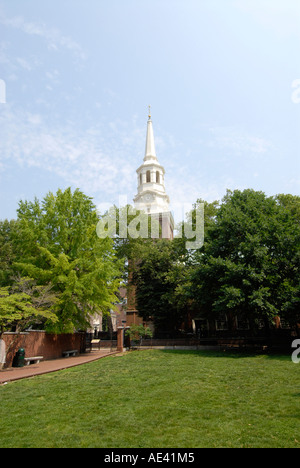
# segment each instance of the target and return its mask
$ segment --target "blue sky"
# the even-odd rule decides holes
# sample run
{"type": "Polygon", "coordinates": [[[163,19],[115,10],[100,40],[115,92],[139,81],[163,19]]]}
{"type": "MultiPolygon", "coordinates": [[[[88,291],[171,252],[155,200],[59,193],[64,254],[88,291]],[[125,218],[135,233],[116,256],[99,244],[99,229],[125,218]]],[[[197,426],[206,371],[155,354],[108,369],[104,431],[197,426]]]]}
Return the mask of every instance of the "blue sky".
{"type": "Polygon", "coordinates": [[[48,192],[69,187],[79,188],[92,198],[101,211],[110,204],[118,204],[119,196],[127,196],[130,203],[136,192],[136,170],[142,162],[144,154],[148,109],[151,104],[157,155],[166,172],[166,188],[173,207],[195,202],[199,197],[208,201],[221,200],[227,190],[251,188],[264,191],[268,196],[283,193],[300,194],[300,1],[296,0],[55,0],[49,2],[37,0],[0,0],[0,83],[6,84],[5,103],[0,103],[0,219],[15,217],[19,200],[42,199],[48,192]]]}

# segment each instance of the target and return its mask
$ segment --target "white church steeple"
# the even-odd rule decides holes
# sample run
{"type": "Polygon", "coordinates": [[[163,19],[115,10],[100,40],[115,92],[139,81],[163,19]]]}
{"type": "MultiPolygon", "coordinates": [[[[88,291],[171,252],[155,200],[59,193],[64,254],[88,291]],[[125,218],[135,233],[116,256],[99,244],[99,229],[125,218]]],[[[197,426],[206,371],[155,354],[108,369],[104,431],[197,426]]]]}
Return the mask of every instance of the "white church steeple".
{"type": "Polygon", "coordinates": [[[150,106],[149,107],[149,112],[147,126],[147,132],[146,141],[145,154],[144,161],[154,161],[158,162],[155,149],[154,137],[152,121],[151,119],[150,106]]]}
{"type": "Polygon", "coordinates": [[[149,113],[147,125],[146,143],[144,161],[142,165],[137,169],[138,183],[138,192],[134,199],[135,208],[151,215],[160,215],[160,218],[165,218],[169,220],[168,235],[163,235],[163,237],[172,237],[173,233],[173,219],[170,213],[169,204],[170,202],[165,190],[164,180],[165,172],[164,167],[160,165],[156,155],[152,120],[149,105],[149,113]]]}

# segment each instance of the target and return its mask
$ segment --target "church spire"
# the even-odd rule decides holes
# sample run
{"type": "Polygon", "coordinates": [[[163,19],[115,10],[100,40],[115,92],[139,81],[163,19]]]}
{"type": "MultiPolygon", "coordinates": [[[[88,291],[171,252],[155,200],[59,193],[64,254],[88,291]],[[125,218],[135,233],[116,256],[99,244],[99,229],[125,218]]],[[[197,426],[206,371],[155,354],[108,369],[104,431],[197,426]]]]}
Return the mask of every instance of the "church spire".
{"type": "Polygon", "coordinates": [[[148,161],[153,160],[157,161],[154,139],[153,127],[151,117],[151,106],[149,106],[149,112],[147,126],[146,144],[144,161],[148,161]]]}
{"type": "Polygon", "coordinates": [[[164,178],[165,172],[164,168],[160,165],[156,155],[152,122],[151,118],[150,107],[149,108],[149,112],[147,126],[146,144],[144,162],[137,170],[138,180],[138,193],[134,199],[135,204],[137,208],[149,213],[154,213],[169,212],[169,198],[165,191],[164,178]]]}
{"type": "Polygon", "coordinates": [[[173,218],[169,210],[169,198],[165,190],[164,180],[165,170],[159,163],[156,154],[150,108],[149,105],[149,112],[147,126],[146,146],[145,153],[144,162],[137,170],[138,188],[138,192],[134,199],[135,208],[151,215],[153,218],[158,220],[162,228],[162,238],[173,238],[174,222],[173,218]]]}

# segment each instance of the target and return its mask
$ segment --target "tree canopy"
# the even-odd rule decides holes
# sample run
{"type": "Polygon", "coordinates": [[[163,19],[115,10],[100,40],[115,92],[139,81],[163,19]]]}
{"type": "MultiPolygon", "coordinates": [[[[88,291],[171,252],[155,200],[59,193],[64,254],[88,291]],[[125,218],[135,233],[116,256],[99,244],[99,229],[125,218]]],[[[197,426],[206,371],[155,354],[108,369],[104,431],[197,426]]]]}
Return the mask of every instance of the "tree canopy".
{"type": "Polygon", "coordinates": [[[78,190],[72,192],[70,188],[64,191],[58,190],[56,194],[50,192],[41,202],[36,199],[32,202],[20,201],[17,221],[12,223],[5,222],[1,225],[0,244],[1,261],[5,268],[2,277],[3,284],[13,285],[12,272],[18,272],[22,275],[34,279],[39,286],[50,285],[58,298],[50,308],[58,319],[54,321],[46,320],[45,325],[47,330],[55,332],[72,332],[76,329],[84,329],[88,326],[91,316],[96,313],[107,313],[117,301],[117,295],[121,273],[111,239],[99,239],[96,232],[96,226],[99,220],[99,216],[91,199],[78,190]],[[1,242],[4,238],[9,243],[5,246],[5,241],[1,242]]]}
{"type": "Polygon", "coordinates": [[[299,302],[300,298],[299,270],[300,266],[300,197],[289,195],[281,195],[270,197],[261,192],[249,189],[242,191],[228,191],[221,202],[208,203],[198,199],[193,209],[188,215],[190,222],[194,223],[194,211],[200,203],[204,203],[205,238],[203,248],[187,251],[184,246],[186,241],[184,237],[170,241],[154,240],[141,243],[133,249],[135,266],[132,281],[136,287],[137,309],[144,320],[152,319],[159,330],[173,332],[183,327],[193,310],[198,317],[214,321],[221,315],[226,315],[230,324],[237,320],[247,323],[254,333],[258,326],[269,327],[278,316],[293,327],[300,322],[299,302]]]}
{"type": "Polygon", "coordinates": [[[122,279],[135,288],[135,298],[140,316],[146,321],[152,320],[157,333],[174,333],[183,328],[187,329],[193,314],[212,321],[224,313],[233,322],[235,318],[248,322],[253,332],[262,321],[267,327],[278,316],[292,327],[296,327],[300,320],[300,197],[284,194],[269,196],[262,192],[249,189],[228,191],[222,200],[211,203],[198,199],[188,217],[192,227],[197,219],[195,213],[204,203],[204,245],[200,248],[188,249],[182,224],[178,229],[183,235],[172,240],[142,238],[143,225],[151,229],[150,217],[146,220],[129,206],[119,209],[114,207],[111,212],[100,216],[92,200],[79,190],[68,189],[54,194],[49,192],[43,200],[20,201],[17,220],[0,222],[0,318],[5,326],[13,325],[22,316],[31,323],[35,320],[50,331],[67,332],[88,327],[92,314],[108,312],[118,301],[118,291],[122,279]],[[104,225],[111,221],[112,235],[106,235],[104,225]],[[99,223],[103,233],[99,237],[99,223]]]}
{"type": "Polygon", "coordinates": [[[207,231],[204,248],[196,254],[196,267],[191,273],[190,294],[199,306],[204,316],[213,318],[221,312],[248,320],[252,328],[259,319],[269,323],[278,315],[294,325],[299,321],[299,265],[300,232],[299,197],[282,196],[268,197],[263,193],[252,190],[237,191],[228,191],[216,214],[214,222],[207,231]]]}

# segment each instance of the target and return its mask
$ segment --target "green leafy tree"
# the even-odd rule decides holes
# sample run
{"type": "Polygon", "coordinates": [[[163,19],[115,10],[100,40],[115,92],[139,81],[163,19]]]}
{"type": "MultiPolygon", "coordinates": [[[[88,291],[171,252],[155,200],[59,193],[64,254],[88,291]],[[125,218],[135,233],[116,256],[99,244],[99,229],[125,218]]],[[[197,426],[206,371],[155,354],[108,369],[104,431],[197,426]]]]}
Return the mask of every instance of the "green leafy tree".
{"type": "Polygon", "coordinates": [[[300,324],[300,197],[298,196],[279,194],[276,199],[280,212],[280,227],[281,229],[280,236],[277,231],[275,240],[277,245],[277,249],[273,256],[280,274],[280,280],[276,291],[278,299],[278,303],[280,308],[280,318],[283,319],[293,327],[295,327],[300,335],[298,324],[300,324]]]}
{"type": "Polygon", "coordinates": [[[76,329],[84,329],[88,326],[90,317],[96,313],[105,313],[112,308],[117,300],[116,295],[120,282],[120,266],[113,249],[113,244],[111,238],[99,239],[96,232],[96,227],[99,220],[99,216],[92,200],[77,189],[73,194],[70,188],[64,191],[58,190],[57,194],[49,193],[42,202],[21,202],[18,211],[18,218],[22,236],[19,240],[23,248],[23,258],[14,264],[19,271],[35,279],[39,285],[51,284],[58,297],[53,309],[59,320],[55,324],[47,322],[47,330],[55,332],[72,332],[76,329]]]}
{"type": "Polygon", "coordinates": [[[136,342],[141,343],[143,339],[148,337],[150,338],[154,335],[149,327],[145,327],[142,325],[131,325],[130,329],[126,330],[125,335],[130,337],[131,343],[133,344],[136,342]]]}
{"type": "MultiPolygon", "coordinates": [[[[294,315],[299,299],[299,230],[291,213],[291,203],[285,198],[268,197],[263,193],[250,190],[242,191],[228,191],[206,235],[204,248],[197,253],[197,265],[191,275],[190,289],[191,297],[196,301],[205,317],[214,318],[221,312],[232,318],[236,316],[249,321],[250,326],[254,330],[258,320],[263,320],[266,325],[270,324],[276,315],[284,314],[285,309],[294,315]]],[[[293,199],[293,210],[298,213],[299,200],[293,199]]]]}
{"type": "Polygon", "coordinates": [[[29,278],[22,278],[20,276],[14,279],[13,286],[0,287],[0,338],[2,333],[8,330],[14,330],[15,336],[6,350],[6,356],[17,340],[20,333],[30,327],[46,323],[53,323],[57,322],[57,316],[50,310],[55,302],[56,297],[51,290],[51,286],[37,286],[33,280],[29,278]]]}
{"type": "Polygon", "coordinates": [[[12,284],[12,278],[15,273],[13,265],[14,261],[20,256],[22,255],[21,246],[16,240],[18,236],[19,223],[14,220],[9,221],[5,220],[0,222],[0,285],[4,286],[8,286],[12,284]]]}
{"type": "Polygon", "coordinates": [[[45,321],[55,323],[57,319],[56,315],[50,310],[50,306],[52,306],[55,301],[55,296],[50,294],[48,286],[42,287],[37,287],[32,285],[28,288],[28,283],[33,281],[27,278],[20,278],[19,283],[15,283],[14,287],[4,287],[0,288],[0,333],[14,328],[17,333],[26,330],[30,325],[45,321]],[[27,292],[23,292],[25,288],[27,292]]]}
{"type": "Polygon", "coordinates": [[[160,239],[140,246],[136,251],[136,259],[134,264],[132,280],[136,288],[136,295],[137,307],[139,314],[145,321],[152,320],[155,326],[155,333],[165,333],[176,334],[181,327],[187,316],[187,299],[183,289],[186,281],[187,266],[182,256],[178,256],[178,251],[181,251],[181,244],[174,241],[160,239]]]}

